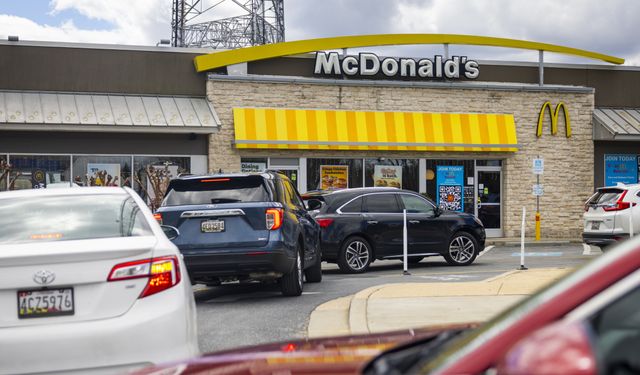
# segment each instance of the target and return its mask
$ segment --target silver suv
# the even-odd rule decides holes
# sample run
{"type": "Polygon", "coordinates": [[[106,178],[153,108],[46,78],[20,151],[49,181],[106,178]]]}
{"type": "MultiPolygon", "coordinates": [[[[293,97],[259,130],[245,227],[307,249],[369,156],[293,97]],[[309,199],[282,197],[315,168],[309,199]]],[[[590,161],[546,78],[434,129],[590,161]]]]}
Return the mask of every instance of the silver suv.
{"type": "Polygon", "coordinates": [[[589,198],[585,204],[585,213],[583,214],[584,224],[582,237],[585,244],[594,245],[603,248],[616,242],[630,237],[630,227],[632,235],[640,233],[640,184],[625,185],[621,183],[616,186],[598,188],[595,194],[589,198]]]}

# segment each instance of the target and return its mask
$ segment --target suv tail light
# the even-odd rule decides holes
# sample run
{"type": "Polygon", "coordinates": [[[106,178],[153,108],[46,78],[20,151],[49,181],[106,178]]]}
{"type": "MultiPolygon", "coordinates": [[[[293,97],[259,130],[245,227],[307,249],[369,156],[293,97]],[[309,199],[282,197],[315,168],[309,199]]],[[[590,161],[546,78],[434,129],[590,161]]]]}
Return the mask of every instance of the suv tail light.
{"type": "Polygon", "coordinates": [[[283,208],[268,208],[266,211],[266,228],[269,230],[275,230],[281,227],[283,220],[283,208]]]}
{"type": "Polygon", "coordinates": [[[180,282],[181,278],[179,263],[177,257],[173,256],[167,256],[122,263],[113,267],[107,280],[108,282],[134,279],[141,278],[148,278],[147,285],[138,298],[142,298],[152,295],[170,288],[176,285],[180,282]]]}
{"type": "Polygon", "coordinates": [[[157,213],[153,214],[153,215],[156,220],[157,220],[160,225],[164,224],[163,223],[163,221],[162,214],[160,213],[157,213]]]}
{"type": "Polygon", "coordinates": [[[334,219],[326,218],[322,218],[320,219],[316,219],[317,222],[321,228],[326,228],[333,223],[334,219]]]}
{"type": "Polygon", "coordinates": [[[618,211],[626,209],[630,207],[632,203],[628,202],[623,202],[623,200],[628,190],[624,190],[620,195],[618,199],[615,204],[609,206],[605,206],[603,207],[604,211],[618,211]]]}

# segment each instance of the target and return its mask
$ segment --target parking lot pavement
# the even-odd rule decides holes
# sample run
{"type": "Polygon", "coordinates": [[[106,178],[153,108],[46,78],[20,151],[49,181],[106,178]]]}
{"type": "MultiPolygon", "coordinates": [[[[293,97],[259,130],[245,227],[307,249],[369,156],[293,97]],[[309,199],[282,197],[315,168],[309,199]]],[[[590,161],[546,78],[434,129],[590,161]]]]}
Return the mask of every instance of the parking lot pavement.
{"type": "MultiPolygon", "coordinates": [[[[194,286],[197,302],[200,346],[205,352],[247,345],[305,337],[315,320],[309,318],[315,310],[333,311],[333,321],[340,322],[339,318],[347,313],[340,305],[349,305],[352,297],[362,290],[387,284],[408,283],[429,284],[435,288],[442,283],[453,284],[482,281],[517,269],[520,263],[519,256],[512,256],[520,247],[496,246],[478,259],[471,266],[459,267],[450,266],[440,257],[428,258],[409,268],[411,275],[403,276],[403,264],[398,260],[376,261],[368,272],[361,274],[345,274],[340,272],[336,265],[323,263],[323,279],[321,283],[305,284],[303,296],[291,298],[282,297],[276,285],[238,284],[219,287],[194,286]]],[[[526,252],[555,253],[526,257],[526,265],[532,270],[543,268],[574,268],[601,254],[600,250],[584,256],[581,244],[553,245],[547,245],[528,248],[526,252]]],[[[339,327],[333,333],[348,333],[346,323],[339,327]]]]}

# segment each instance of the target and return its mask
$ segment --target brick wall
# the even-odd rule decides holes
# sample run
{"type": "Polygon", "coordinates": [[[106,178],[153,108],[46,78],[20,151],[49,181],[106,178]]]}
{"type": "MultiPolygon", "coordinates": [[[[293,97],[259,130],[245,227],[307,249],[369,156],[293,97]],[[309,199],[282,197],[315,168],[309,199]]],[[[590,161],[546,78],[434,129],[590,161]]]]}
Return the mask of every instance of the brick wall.
{"type": "Polygon", "coordinates": [[[239,170],[241,156],[322,157],[379,157],[381,152],[345,151],[254,150],[237,150],[233,145],[233,107],[258,107],[324,109],[490,113],[514,113],[520,150],[515,153],[448,153],[426,152],[385,152],[385,158],[463,158],[468,159],[499,158],[503,160],[503,227],[505,237],[519,236],[522,207],[526,207],[528,212],[527,231],[530,236],[534,234],[534,217],[536,201],[531,190],[536,179],[531,170],[532,159],[539,156],[545,159],[545,170],[540,182],[544,185],[544,195],[540,201],[543,238],[579,238],[581,231],[581,218],[584,202],[593,192],[593,165],[592,116],[594,97],[592,90],[579,91],[560,88],[541,91],[534,87],[508,91],[488,88],[468,89],[421,87],[344,86],[329,84],[274,83],[219,80],[209,80],[207,84],[207,96],[214,106],[222,123],[220,132],[210,135],[209,150],[209,170],[230,172],[239,170]],[[551,136],[548,116],[545,117],[543,136],[537,139],[535,132],[540,106],[549,99],[554,107],[561,100],[567,105],[571,120],[572,138],[564,137],[564,122],[559,120],[559,134],[551,136]]]}

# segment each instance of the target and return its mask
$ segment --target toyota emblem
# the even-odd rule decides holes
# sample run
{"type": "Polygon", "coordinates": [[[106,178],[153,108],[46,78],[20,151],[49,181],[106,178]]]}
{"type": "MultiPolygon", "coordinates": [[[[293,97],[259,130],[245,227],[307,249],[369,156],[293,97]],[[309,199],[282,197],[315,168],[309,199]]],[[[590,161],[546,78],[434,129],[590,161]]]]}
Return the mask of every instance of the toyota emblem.
{"type": "Polygon", "coordinates": [[[43,285],[46,285],[52,283],[55,279],[55,275],[53,272],[46,270],[40,270],[34,274],[33,279],[36,283],[43,285]]]}

